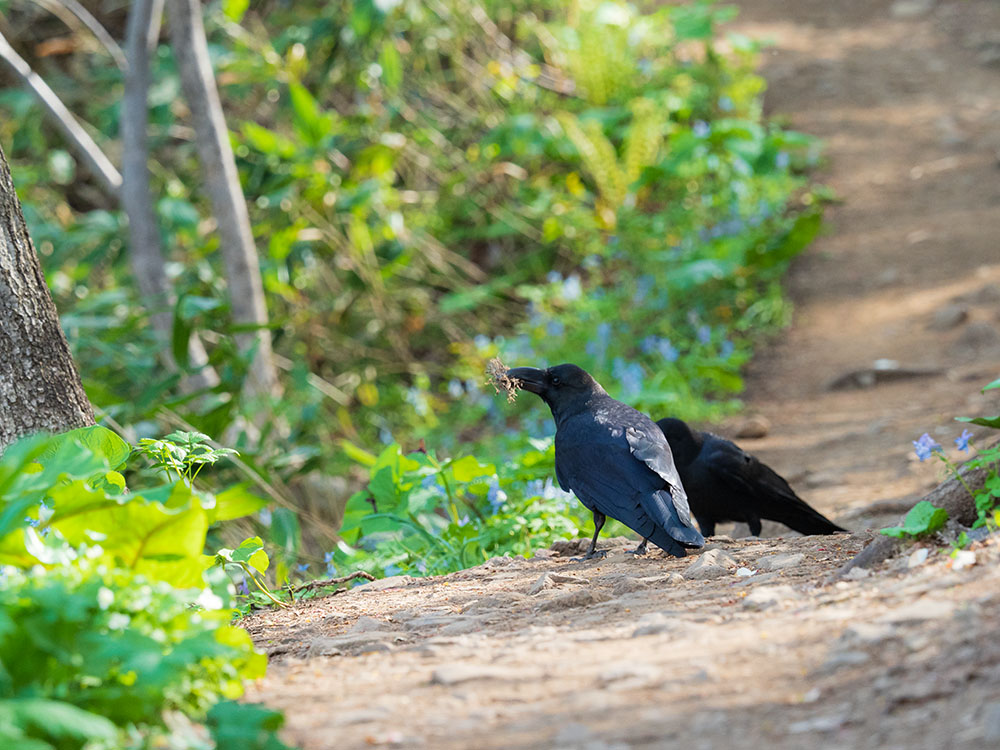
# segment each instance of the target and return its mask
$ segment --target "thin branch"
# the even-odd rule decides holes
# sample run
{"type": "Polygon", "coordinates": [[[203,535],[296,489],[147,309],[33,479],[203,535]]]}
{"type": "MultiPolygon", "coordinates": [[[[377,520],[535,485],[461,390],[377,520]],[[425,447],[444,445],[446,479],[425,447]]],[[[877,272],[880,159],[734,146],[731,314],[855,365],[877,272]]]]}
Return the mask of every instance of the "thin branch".
{"type": "MultiPolygon", "coordinates": [[[[166,269],[159,231],[150,188],[148,131],[148,91],[150,84],[150,61],[158,43],[164,0],[135,0],[130,8],[126,32],[127,65],[120,127],[122,136],[123,154],[122,165],[123,179],[122,206],[128,218],[130,259],[134,276],[155,331],[161,342],[161,359],[170,372],[178,369],[170,347],[173,325],[174,294],[166,269]]],[[[184,377],[182,388],[186,393],[212,387],[219,383],[219,376],[208,364],[208,356],[200,339],[193,334],[188,340],[188,357],[195,374],[184,377]]]]}
{"type": "Polygon", "coordinates": [[[27,64],[0,33],[0,57],[36,96],[46,110],[50,114],[68,142],[75,148],[79,156],[93,175],[101,184],[105,192],[116,199],[120,199],[122,180],[122,176],[100,148],[83,128],[50,87],[27,64]]]}
{"type": "Polygon", "coordinates": [[[242,353],[254,352],[247,377],[246,392],[249,397],[268,397],[276,394],[278,386],[276,372],[271,356],[271,335],[267,327],[268,317],[258,258],[247,209],[211,64],[202,18],[202,7],[199,0],[171,0],[169,7],[170,38],[185,98],[190,109],[207,190],[218,226],[221,252],[225,266],[234,323],[239,326],[255,326],[255,331],[236,334],[238,347],[242,353]]]}
{"type": "Polygon", "coordinates": [[[76,0],[33,0],[36,4],[42,6],[58,17],[69,27],[75,30],[76,21],[80,22],[97,40],[106,50],[121,71],[125,72],[128,64],[124,52],[115,40],[99,21],[82,5],[76,0]]]}
{"type": "Polygon", "coordinates": [[[376,580],[376,577],[369,573],[362,571],[356,571],[348,575],[340,577],[322,580],[315,580],[287,588],[292,594],[304,591],[309,591],[343,583],[359,578],[364,578],[370,581],[376,580]]]}

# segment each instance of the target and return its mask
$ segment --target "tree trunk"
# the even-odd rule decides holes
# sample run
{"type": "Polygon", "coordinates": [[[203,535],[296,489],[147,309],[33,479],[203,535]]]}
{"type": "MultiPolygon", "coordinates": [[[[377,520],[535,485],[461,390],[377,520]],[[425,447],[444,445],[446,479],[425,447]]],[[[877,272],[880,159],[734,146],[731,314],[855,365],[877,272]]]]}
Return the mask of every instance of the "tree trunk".
{"type": "MultiPolygon", "coordinates": [[[[121,130],[123,150],[122,169],[123,180],[122,205],[129,222],[129,255],[134,276],[155,331],[163,347],[160,360],[171,372],[179,369],[172,355],[171,340],[175,297],[167,275],[149,183],[147,126],[148,122],[148,91],[150,79],[150,58],[156,48],[163,8],[163,0],[135,0],[129,12],[126,35],[127,64],[121,121],[121,130]]],[[[182,390],[187,392],[217,385],[220,380],[212,367],[207,367],[208,357],[199,337],[192,335],[188,342],[188,357],[194,375],[185,378],[182,390]]]]}
{"type": "Polygon", "coordinates": [[[207,189],[218,226],[222,256],[225,264],[233,321],[238,327],[259,326],[254,332],[237,334],[236,339],[241,353],[254,352],[245,388],[248,397],[275,395],[277,380],[271,354],[271,335],[266,327],[268,319],[257,254],[248,214],[210,61],[199,0],[171,0],[169,7],[170,37],[184,95],[190,109],[207,189]]]}
{"type": "Polygon", "coordinates": [[[58,432],[94,423],[93,411],[82,386],[26,227],[7,161],[0,148],[0,451],[19,437],[37,432],[58,432]]]}

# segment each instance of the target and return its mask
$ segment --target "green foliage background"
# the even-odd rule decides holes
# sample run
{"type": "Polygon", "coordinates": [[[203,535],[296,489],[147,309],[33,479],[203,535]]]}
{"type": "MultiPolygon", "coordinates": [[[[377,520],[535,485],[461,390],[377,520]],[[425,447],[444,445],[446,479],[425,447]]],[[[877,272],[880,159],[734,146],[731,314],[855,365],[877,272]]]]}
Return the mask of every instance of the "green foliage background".
{"type": "MultiPolygon", "coordinates": [[[[0,90],[0,130],[48,278],[92,401],[136,442],[182,424],[212,435],[237,435],[241,417],[269,411],[260,450],[237,438],[246,477],[274,504],[238,530],[261,535],[273,557],[276,582],[358,566],[378,572],[443,572],[507,552],[519,554],[577,532],[589,522],[576,503],[551,485],[551,424],[543,405],[525,397],[510,407],[484,385],[484,364],[498,354],[510,365],[581,364],[616,396],[650,413],[706,420],[737,410],[742,368],[755,344],[787,322],[789,310],[779,282],[790,259],[811,241],[821,223],[816,198],[801,174],[817,157],[812,140],[763,120],[754,42],[719,30],[734,12],[709,2],[672,5],[546,0],[356,0],[342,3],[229,1],[205,7],[212,53],[259,252],[285,392],[271,404],[247,403],[239,395],[248,364],[232,344],[224,277],[173,62],[165,43],[155,55],[151,132],[157,213],[178,297],[173,342],[156,341],[129,270],[123,216],[94,187],[47,125],[32,97],[19,89],[0,90]],[[201,335],[223,382],[206,393],[184,394],[156,357],[168,345],[184,367],[189,335],[201,335]],[[301,486],[306,478],[343,477],[319,502],[301,486]],[[429,453],[410,453],[422,440],[429,453]]],[[[123,82],[109,58],[95,51],[32,60],[41,73],[114,154],[123,82]]],[[[5,0],[0,5],[30,38],[56,23],[39,11],[5,0]]],[[[107,25],[121,28],[122,12],[108,11],[107,25]]]]}

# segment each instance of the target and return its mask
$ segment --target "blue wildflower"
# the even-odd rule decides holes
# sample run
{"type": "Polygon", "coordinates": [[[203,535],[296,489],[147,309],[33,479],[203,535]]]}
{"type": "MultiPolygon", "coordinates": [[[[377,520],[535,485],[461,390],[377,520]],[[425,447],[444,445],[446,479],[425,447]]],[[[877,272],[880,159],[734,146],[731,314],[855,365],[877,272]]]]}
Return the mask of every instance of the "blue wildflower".
{"type": "Polygon", "coordinates": [[[242,595],[248,595],[249,590],[246,579],[243,579],[237,588],[237,592],[242,595]]]}
{"type": "Polygon", "coordinates": [[[310,566],[308,563],[304,563],[296,565],[296,572],[303,573],[307,572],[310,566]]]}
{"type": "Polygon", "coordinates": [[[462,527],[466,526],[469,522],[469,517],[467,514],[457,520],[457,526],[462,527]]]}
{"type": "Polygon", "coordinates": [[[479,334],[474,337],[473,342],[476,347],[481,350],[489,346],[492,340],[487,336],[483,334],[479,334]]]}
{"type": "Polygon", "coordinates": [[[427,566],[425,562],[421,560],[416,563],[415,568],[419,573],[423,574],[427,574],[427,566]]]}
{"type": "Polygon", "coordinates": [[[731,356],[735,348],[733,342],[727,339],[723,341],[720,350],[720,354],[723,358],[727,358],[731,356]]]}
{"type": "Polygon", "coordinates": [[[696,337],[699,342],[703,344],[708,344],[711,340],[711,328],[707,325],[700,325],[696,332],[696,337]]]}
{"type": "Polygon", "coordinates": [[[554,270],[547,273],[546,278],[548,282],[553,284],[561,282],[563,278],[561,274],[557,271],[554,270]]]}
{"type": "Polygon", "coordinates": [[[912,441],[915,449],[916,454],[921,462],[930,457],[935,452],[942,452],[942,447],[934,439],[930,437],[928,433],[924,433],[917,441],[912,441]]]}
{"type": "Polygon", "coordinates": [[[326,573],[327,577],[335,577],[337,574],[337,569],[333,562],[334,554],[332,551],[324,554],[324,562],[326,565],[326,573]]]}
{"type": "Polygon", "coordinates": [[[461,380],[454,378],[448,382],[447,390],[450,397],[457,400],[463,396],[465,392],[461,380]]]}
{"type": "Polygon", "coordinates": [[[582,295],[582,287],[580,279],[577,275],[574,274],[569,276],[563,284],[562,293],[563,298],[567,301],[575,301],[582,295]]]}
{"type": "Polygon", "coordinates": [[[733,110],[734,106],[733,100],[727,95],[722,95],[718,100],[718,105],[721,110],[727,112],[733,110]]]}
{"type": "Polygon", "coordinates": [[[497,513],[507,500],[507,494],[500,488],[498,479],[495,475],[490,482],[487,497],[492,513],[497,513]]]}
{"type": "Polygon", "coordinates": [[[693,133],[700,138],[705,138],[711,133],[711,127],[706,121],[698,120],[694,122],[692,127],[693,133]]]}
{"type": "Polygon", "coordinates": [[[25,517],[24,520],[27,525],[31,527],[35,527],[39,526],[40,522],[41,521],[37,518],[25,517]]]}
{"type": "Polygon", "coordinates": [[[565,329],[564,325],[561,321],[551,320],[546,324],[546,333],[549,338],[558,338],[563,336],[565,329]]]}
{"type": "Polygon", "coordinates": [[[259,521],[263,524],[267,526],[271,526],[272,516],[272,511],[268,508],[263,508],[258,512],[257,516],[259,521]]]}
{"type": "Polygon", "coordinates": [[[790,161],[790,157],[788,153],[784,151],[779,151],[775,158],[775,164],[777,168],[782,170],[786,169],[789,165],[790,161]]]}
{"type": "Polygon", "coordinates": [[[669,362],[675,362],[679,357],[679,352],[672,344],[670,340],[666,338],[659,339],[659,342],[657,348],[658,351],[665,360],[669,362]]]}
{"type": "Polygon", "coordinates": [[[969,447],[969,440],[973,437],[973,433],[969,429],[964,429],[961,435],[953,440],[960,451],[967,452],[969,447]]]}

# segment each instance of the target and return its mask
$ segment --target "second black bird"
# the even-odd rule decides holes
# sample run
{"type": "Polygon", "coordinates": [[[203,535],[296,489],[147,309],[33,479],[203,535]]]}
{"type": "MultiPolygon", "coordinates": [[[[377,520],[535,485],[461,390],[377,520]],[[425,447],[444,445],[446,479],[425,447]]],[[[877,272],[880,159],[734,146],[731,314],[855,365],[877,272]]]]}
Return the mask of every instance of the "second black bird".
{"type": "Polygon", "coordinates": [[[507,377],[516,381],[519,388],[538,394],[549,407],[556,424],[555,449],[555,468],[559,485],[566,491],[572,490],[593,515],[596,530],[586,557],[594,556],[598,536],[607,516],[620,521],[644,538],[635,553],[644,553],[648,540],[674,556],[684,556],[686,547],[702,547],[704,538],[693,525],[684,490],[662,432],[647,416],[612,398],[587,372],[572,364],[564,364],[543,370],[527,367],[508,370],[507,377]]]}
{"type": "Polygon", "coordinates": [[[830,534],[846,530],[832,522],[802,500],[782,477],[765,464],[730,441],[710,433],[693,430],[682,420],[667,417],[656,423],[662,430],[671,448],[676,466],[689,497],[689,505],[704,536],[714,536],[716,523],[727,521],[746,522],[754,536],[759,536],[762,528],[761,519],[777,521],[805,535],[830,534]]]}

